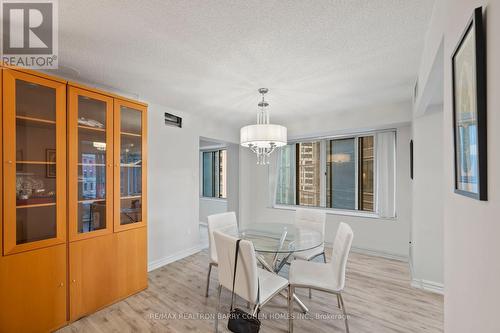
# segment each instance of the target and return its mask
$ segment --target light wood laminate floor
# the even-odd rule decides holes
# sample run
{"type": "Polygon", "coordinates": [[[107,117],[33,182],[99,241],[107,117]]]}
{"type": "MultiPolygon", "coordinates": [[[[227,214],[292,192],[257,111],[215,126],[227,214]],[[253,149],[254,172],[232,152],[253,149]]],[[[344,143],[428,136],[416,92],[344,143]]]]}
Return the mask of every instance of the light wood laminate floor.
{"type": "MultiPolygon", "coordinates": [[[[149,288],[142,292],[71,324],[59,332],[213,332],[214,322],[212,317],[216,307],[217,268],[213,269],[209,297],[205,299],[204,294],[208,262],[207,253],[204,251],[153,271],[149,273],[149,288]]],[[[349,318],[351,332],[381,333],[390,332],[443,332],[443,296],[412,288],[410,284],[408,265],[402,262],[351,252],[348,264],[347,280],[344,299],[349,318]]],[[[294,332],[344,332],[344,324],[338,308],[335,296],[319,292],[313,292],[313,299],[308,299],[307,290],[298,290],[298,295],[310,309],[310,318],[294,320],[294,332]]],[[[278,296],[264,307],[261,315],[268,318],[263,319],[261,332],[287,332],[287,319],[279,317],[286,314],[286,299],[278,296]]],[[[223,312],[227,312],[229,307],[230,291],[222,291],[223,312]]],[[[220,332],[228,332],[225,328],[227,320],[220,320],[220,332]]],[[[239,300],[239,307],[244,308],[245,302],[239,300]]],[[[299,314],[298,306],[295,306],[295,315],[299,314]]]]}

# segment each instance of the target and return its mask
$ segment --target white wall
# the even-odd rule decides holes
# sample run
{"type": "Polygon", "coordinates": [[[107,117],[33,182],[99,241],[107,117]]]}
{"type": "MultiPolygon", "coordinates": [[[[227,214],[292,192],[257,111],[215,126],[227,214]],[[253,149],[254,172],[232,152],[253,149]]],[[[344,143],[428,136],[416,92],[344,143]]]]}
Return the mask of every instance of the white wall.
{"type": "Polygon", "coordinates": [[[228,211],[228,203],[226,199],[208,198],[200,197],[199,202],[199,221],[202,223],[207,223],[207,217],[210,215],[226,212],[228,211]]]}
{"type": "MultiPolygon", "coordinates": [[[[239,160],[240,146],[239,144],[240,143],[227,144],[227,171],[228,169],[227,178],[227,211],[235,211],[237,218],[239,218],[239,179],[240,169],[239,160]]],[[[238,136],[239,134],[239,129],[236,129],[238,136]]],[[[238,138],[237,138],[239,143],[239,138],[238,138]]]]}
{"type": "MultiPolygon", "coordinates": [[[[409,174],[409,150],[410,126],[405,126],[398,129],[397,146],[397,218],[393,220],[387,219],[379,219],[334,215],[327,215],[326,236],[327,242],[332,242],[339,223],[346,222],[350,224],[354,232],[353,246],[361,249],[406,259],[408,255],[409,232],[411,213],[411,196],[409,174]]],[[[240,219],[243,224],[272,222],[279,223],[293,223],[294,211],[281,209],[270,208],[268,192],[268,168],[264,166],[257,166],[254,154],[242,148],[240,152],[240,219]]],[[[359,119],[357,124],[362,124],[363,120],[359,119]]],[[[400,111],[406,114],[406,108],[400,111]]],[[[335,127],[342,121],[338,120],[335,127]]]]}
{"type": "MultiPolygon", "coordinates": [[[[433,35],[427,38],[431,41],[444,37],[444,115],[442,127],[443,138],[444,176],[444,234],[445,332],[456,333],[480,332],[485,333],[500,332],[500,322],[498,318],[498,301],[500,297],[500,261],[497,257],[500,252],[500,173],[500,150],[498,146],[500,139],[500,93],[500,39],[497,34],[500,29],[500,0],[438,0],[438,7],[443,8],[440,15],[435,15],[431,24],[433,35]],[[451,72],[450,57],[475,7],[485,6],[485,23],[487,34],[487,72],[488,170],[488,201],[484,202],[471,199],[454,193],[454,170],[452,121],[451,72]]],[[[430,57],[435,50],[429,47],[423,57],[430,57]]],[[[420,72],[425,72],[429,69],[423,68],[420,72]]]]}
{"type": "MultiPolygon", "coordinates": [[[[429,38],[425,44],[425,50],[421,62],[418,93],[414,106],[413,114],[412,131],[414,142],[414,178],[412,182],[412,208],[411,249],[412,285],[418,287],[441,293],[444,292],[443,266],[444,262],[443,246],[444,174],[442,126],[443,128],[444,44],[442,36],[434,34],[436,30],[442,29],[443,25],[442,20],[436,24],[430,26],[427,34],[429,38]]],[[[434,7],[433,20],[437,19],[444,9],[439,0],[434,7]]]]}
{"type": "Polygon", "coordinates": [[[148,113],[148,254],[149,269],[158,267],[188,254],[195,252],[200,248],[199,226],[199,142],[200,136],[213,138],[236,143],[238,139],[238,131],[223,124],[199,117],[194,117],[186,113],[156,105],[150,105],[148,113]],[[169,112],[183,117],[183,129],[175,128],[164,125],[164,112],[169,112]]]}
{"type": "Polygon", "coordinates": [[[365,130],[382,129],[402,126],[400,125],[410,123],[412,118],[412,106],[410,101],[396,102],[386,105],[379,105],[364,109],[360,109],[346,110],[342,112],[333,112],[329,114],[319,116],[311,116],[306,113],[294,115],[286,124],[288,131],[289,139],[335,134],[352,133],[352,129],[361,130],[365,130]]]}
{"type": "Polygon", "coordinates": [[[445,284],[447,292],[445,302],[445,331],[450,332],[500,332],[500,321],[498,321],[498,301],[500,297],[500,261],[496,258],[500,251],[499,237],[500,233],[500,150],[498,146],[500,142],[500,93],[500,40],[498,34],[500,30],[500,4],[499,0],[491,1],[447,1],[447,23],[445,33],[445,59],[449,59],[458,40],[475,6],[486,5],[487,48],[488,88],[487,106],[488,130],[488,182],[489,202],[476,201],[453,193],[453,151],[451,89],[451,73],[450,66],[445,66],[444,136],[445,177],[445,284]]]}
{"type": "Polygon", "coordinates": [[[412,124],[412,128],[414,144],[414,178],[412,182],[412,250],[413,286],[425,288],[442,292],[443,282],[443,197],[444,191],[443,168],[443,141],[442,136],[443,118],[442,105],[433,107],[422,116],[415,118],[412,124]]]}
{"type": "Polygon", "coordinates": [[[433,85],[428,85],[429,79],[431,77],[433,66],[436,60],[437,55],[440,50],[443,38],[443,31],[445,23],[445,8],[443,0],[435,0],[433,11],[428,29],[426,33],[423,54],[422,52],[420,67],[418,77],[418,93],[415,103],[418,107],[422,103],[423,95],[427,92],[426,89],[433,85]]]}

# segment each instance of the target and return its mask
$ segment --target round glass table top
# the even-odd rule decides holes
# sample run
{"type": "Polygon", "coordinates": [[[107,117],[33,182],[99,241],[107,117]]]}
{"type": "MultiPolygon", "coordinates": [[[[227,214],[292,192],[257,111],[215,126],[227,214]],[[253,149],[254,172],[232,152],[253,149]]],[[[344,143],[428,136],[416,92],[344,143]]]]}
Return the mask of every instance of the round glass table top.
{"type": "Polygon", "coordinates": [[[323,241],[321,233],[312,229],[297,226],[290,224],[268,223],[255,223],[240,229],[238,236],[242,239],[248,240],[252,242],[256,251],[258,252],[281,253],[289,253],[309,250],[322,245],[323,241]]]}

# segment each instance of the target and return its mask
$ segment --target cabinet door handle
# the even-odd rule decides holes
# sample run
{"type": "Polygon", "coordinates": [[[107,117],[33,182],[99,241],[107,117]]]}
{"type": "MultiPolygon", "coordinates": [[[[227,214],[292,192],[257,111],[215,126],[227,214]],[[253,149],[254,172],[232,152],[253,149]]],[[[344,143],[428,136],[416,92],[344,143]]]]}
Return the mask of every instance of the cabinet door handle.
{"type": "Polygon", "coordinates": [[[12,160],[8,160],[7,162],[8,164],[12,164],[14,162],[12,160]]]}
{"type": "Polygon", "coordinates": [[[64,285],[64,283],[62,281],[59,285],[59,287],[63,287],[64,285]]]}
{"type": "Polygon", "coordinates": [[[76,283],[76,280],[74,279],[73,278],[72,283],[76,283]]]}

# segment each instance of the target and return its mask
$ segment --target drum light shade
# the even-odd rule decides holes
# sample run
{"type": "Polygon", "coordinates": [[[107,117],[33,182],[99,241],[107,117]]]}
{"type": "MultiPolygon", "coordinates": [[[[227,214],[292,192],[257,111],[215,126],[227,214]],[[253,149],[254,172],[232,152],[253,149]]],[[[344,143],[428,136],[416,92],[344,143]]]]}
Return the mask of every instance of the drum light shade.
{"type": "Polygon", "coordinates": [[[259,124],[255,125],[249,125],[241,128],[240,133],[240,141],[241,145],[245,147],[249,147],[253,146],[259,148],[266,148],[279,147],[283,146],[287,144],[287,128],[283,126],[279,125],[269,124],[259,124]]]}
{"type": "Polygon", "coordinates": [[[240,131],[240,144],[245,147],[247,147],[257,155],[257,164],[262,165],[269,164],[269,157],[277,147],[281,147],[287,144],[287,130],[284,126],[272,124],[270,124],[269,115],[267,108],[270,104],[265,101],[264,96],[269,90],[266,88],[261,88],[257,91],[262,95],[262,100],[258,104],[260,109],[257,115],[257,124],[242,127],[240,131]]]}

